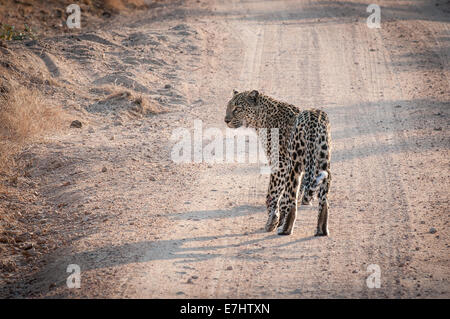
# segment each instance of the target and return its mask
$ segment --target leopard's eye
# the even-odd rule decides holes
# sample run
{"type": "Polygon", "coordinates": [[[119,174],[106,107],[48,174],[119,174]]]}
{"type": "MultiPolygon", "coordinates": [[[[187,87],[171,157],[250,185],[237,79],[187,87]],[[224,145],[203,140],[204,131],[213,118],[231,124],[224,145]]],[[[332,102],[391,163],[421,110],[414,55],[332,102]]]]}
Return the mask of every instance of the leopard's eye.
{"type": "Polygon", "coordinates": [[[234,112],[232,112],[234,116],[237,112],[241,111],[241,107],[237,107],[232,111],[234,112]]]}

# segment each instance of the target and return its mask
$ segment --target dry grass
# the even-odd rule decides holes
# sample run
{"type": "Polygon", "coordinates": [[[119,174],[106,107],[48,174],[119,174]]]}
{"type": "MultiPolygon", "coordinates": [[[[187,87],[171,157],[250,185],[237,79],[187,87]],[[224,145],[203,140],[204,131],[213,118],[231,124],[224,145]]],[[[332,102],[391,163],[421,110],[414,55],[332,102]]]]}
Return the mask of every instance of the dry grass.
{"type": "Polygon", "coordinates": [[[97,102],[113,104],[119,104],[121,109],[126,110],[132,115],[136,117],[165,113],[167,110],[154,101],[141,94],[118,85],[113,85],[108,84],[100,86],[91,89],[91,93],[103,94],[104,98],[97,99],[97,102]]]}
{"type": "Polygon", "coordinates": [[[61,111],[48,103],[38,90],[24,87],[15,85],[11,85],[9,89],[3,91],[0,95],[0,173],[7,174],[14,165],[14,156],[26,142],[30,141],[40,136],[47,131],[55,129],[61,124],[61,111]]]}
{"type": "Polygon", "coordinates": [[[109,9],[115,12],[120,12],[128,10],[126,9],[131,9],[144,8],[147,6],[144,0],[104,0],[100,2],[103,2],[104,7],[109,9]]]}
{"type": "Polygon", "coordinates": [[[165,111],[155,104],[150,102],[149,100],[141,95],[138,96],[134,97],[133,100],[134,105],[131,109],[132,112],[143,115],[154,114],[162,113],[165,111]]]}

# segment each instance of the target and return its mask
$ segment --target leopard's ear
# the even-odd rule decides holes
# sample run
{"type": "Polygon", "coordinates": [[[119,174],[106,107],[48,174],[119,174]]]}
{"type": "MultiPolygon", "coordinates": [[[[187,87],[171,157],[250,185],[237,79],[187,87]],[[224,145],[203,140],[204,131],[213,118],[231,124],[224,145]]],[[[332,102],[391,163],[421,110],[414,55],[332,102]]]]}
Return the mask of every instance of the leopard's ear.
{"type": "Polygon", "coordinates": [[[239,93],[237,90],[233,89],[233,95],[235,95],[239,93]]]}
{"type": "Polygon", "coordinates": [[[255,104],[256,104],[258,96],[259,96],[259,92],[256,90],[252,90],[254,91],[251,91],[248,95],[249,100],[255,104]]]}

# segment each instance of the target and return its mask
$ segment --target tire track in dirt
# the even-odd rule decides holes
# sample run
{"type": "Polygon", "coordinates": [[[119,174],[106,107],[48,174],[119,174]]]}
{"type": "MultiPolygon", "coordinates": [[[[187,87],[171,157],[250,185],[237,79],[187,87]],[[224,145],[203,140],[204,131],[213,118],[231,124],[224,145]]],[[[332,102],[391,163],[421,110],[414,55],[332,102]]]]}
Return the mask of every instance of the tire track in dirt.
{"type": "MultiPolygon", "coordinates": [[[[322,107],[331,115],[334,140],[334,152],[332,156],[333,178],[331,201],[330,238],[318,239],[308,236],[314,228],[316,220],[316,208],[301,207],[295,233],[287,239],[260,231],[266,216],[263,207],[256,205],[264,202],[266,178],[260,176],[259,171],[250,165],[215,165],[209,169],[200,171],[198,186],[193,189],[196,222],[186,221],[185,227],[192,227],[189,242],[182,245],[188,251],[205,251],[199,260],[180,260],[175,272],[183,273],[181,278],[196,278],[185,284],[171,283],[161,296],[177,296],[176,289],[183,289],[179,296],[196,297],[392,297],[412,297],[415,293],[409,282],[411,274],[409,267],[412,234],[408,196],[409,189],[398,170],[403,165],[396,154],[406,152],[404,141],[395,134],[399,125],[393,113],[396,101],[408,100],[408,96],[399,91],[401,81],[396,77],[381,33],[367,28],[364,23],[356,24],[338,22],[326,5],[321,8],[323,24],[303,23],[296,25],[292,18],[299,12],[308,12],[308,6],[315,6],[312,2],[291,7],[292,2],[280,3],[254,2],[240,9],[241,14],[236,17],[236,3],[228,9],[227,4],[218,5],[217,13],[225,22],[217,25],[217,33],[226,31],[228,36],[235,35],[237,41],[227,41],[219,66],[224,69],[233,69],[227,88],[216,87],[217,97],[204,98],[216,115],[199,115],[206,125],[221,125],[223,107],[212,101],[221,100],[226,101],[232,88],[244,89],[259,88],[300,106],[322,107]],[[382,289],[369,290],[366,285],[367,266],[374,263],[380,265],[382,272],[382,289]],[[219,217],[206,222],[202,218],[203,214],[219,217]],[[205,196],[210,188],[214,188],[214,197],[205,196]],[[227,209],[230,197],[234,208],[227,209]]],[[[165,270],[165,276],[171,276],[173,266],[165,262],[155,268],[165,270]]],[[[152,275],[140,287],[163,284],[152,275]]],[[[183,238],[179,226],[172,225],[170,237],[183,238]]],[[[221,81],[227,75],[217,75],[221,81]]]]}
{"type": "MultiPolygon", "coordinates": [[[[365,5],[350,1],[339,3],[308,1],[256,1],[241,3],[237,1],[217,1],[198,7],[194,5],[165,14],[151,23],[154,12],[137,18],[135,34],[147,35],[156,30],[169,30],[182,20],[185,29],[200,35],[198,55],[188,57],[183,66],[170,71],[178,73],[174,80],[186,103],[172,113],[160,115],[155,122],[146,120],[139,124],[105,128],[105,133],[74,136],[67,151],[75,153],[77,146],[87,144],[80,158],[87,156],[89,165],[100,171],[98,160],[107,161],[101,150],[101,138],[93,144],[92,139],[101,136],[105,139],[113,132],[116,137],[107,152],[129,145],[125,151],[116,152],[118,162],[110,176],[83,184],[85,195],[93,195],[88,207],[103,201],[122,212],[87,237],[74,243],[66,257],[57,258],[58,267],[74,260],[87,263],[83,288],[77,292],[67,291],[60,284],[55,291],[40,290],[40,296],[87,297],[249,298],[404,297],[448,295],[448,234],[444,232],[448,219],[445,205],[448,194],[434,187],[433,183],[446,186],[448,182],[440,171],[443,166],[448,168],[448,115],[445,110],[447,93],[441,99],[430,89],[412,90],[424,84],[424,74],[410,66],[404,69],[404,48],[396,47],[397,36],[407,32],[414,34],[414,22],[406,20],[397,24],[389,22],[380,30],[367,29],[365,5]],[[259,166],[254,164],[172,163],[170,134],[177,128],[186,128],[192,133],[194,120],[203,120],[203,128],[216,127],[224,131],[223,114],[233,88],[243,90],[255,88],[303,108],[320,107],[330,115],[333,141],[332,162],[333,179],[330,194],[330,238],[313,238],[317,215],[317,204],[299,209],[294,235],[282,237],[262,230],[267,215],[264,206],[268,176],[260,174],[259,166]],[[369,289],[366,284],[369,264],[380,264],[382,285],[381,289],[369,289]],[[142,164],[138,155],[145,150],[151,153],[152,162],[142,164]],[[106,185],[106,191],[92,193],[96,183],[106,185]],[[426,234],[432,224],[441,231],[436,235],[426,234]],[[155,184],[145,180],[148,171],[154,172],[155,184]],[[429,125],[441,127],[441,131],[422,127],[423,120],[429,125]],[[160,143],[148,145],[148,138],[160,143]]],[[[448,80],[447,53],[441,53],[448,29],[441,21],[420,22],[435,32],[443,33],[439,39],[425,44],[430,64],[436,69],[429,86],[448,80]]],[[[135,76],[147,76],[145,71],[133,70],[135,76]]],[[[147,36],[136,36],[139,41],[151,41],[147,36]]],[[[122,43],[134,39],[121,34],[122,43]]],[[[426,42],[425,33],[416,35],[426,42]]],[[[386,2],[387,12],[393,3],[386,2]]]]}

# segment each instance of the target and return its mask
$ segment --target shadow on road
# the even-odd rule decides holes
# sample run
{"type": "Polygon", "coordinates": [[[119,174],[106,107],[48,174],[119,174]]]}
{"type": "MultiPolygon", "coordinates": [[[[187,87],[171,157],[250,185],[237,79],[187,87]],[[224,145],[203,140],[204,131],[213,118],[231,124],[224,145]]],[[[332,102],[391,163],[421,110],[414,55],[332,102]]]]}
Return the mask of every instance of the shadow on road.
{"type": "MultiPolygon", "coordinates": [[[[279,23],[312,24],[316,25],[330,22],[336,23],[335,18],[348,19],[365,21],[369,15],[366,10],[369,4],[361,2],[341,1],[314,1],[308,7],[299,2],[291,1],[289,8],[283,8],[280,4],[280,9],[274,12],[272,11],[268,12],[264,7],[247,10],[246,6],[232,11],[228,7],[226,11],[220,9],[212,11],[200,8],[196,9],[175,7],[169,11],[160,11],[163,9],[158,7],[152,8],[152,14],[136,20],[134,25],[139,26],[152,23],[156,21],[168,21],[181,20],[185,17],[210,18],[214,17],[225,16],[230,19],[253,22],[274,23],[279,23]]],[[[412,20],[435,21],[449,21],[450,6],[447,2],[439,1],[419,0],[412,5],[409,3],[394,3],[381,6],[382,17],[384,21],[391,20],[412,20]]],[[[270,2],[277,2],[275,1],[267,1],[266,4],[270,8],[270,2]]]]}
{"type": "Polygon", "coordinates": [[[281,238],[275,234],[271,233],[261,237],[265,232],[261,229],[251,233],[226,234],[214,236],[189,237],[178,239],[145,241],[100,247],[92,250],[75,253],[65,253],[59,252],[54,256],[65,256],[55,260],[39,273],[29,280],[33,285],[35,291],[41,293],[49,289],[49,282],[55,287],[63,287],[66,283],[67,275],[67,265],[76,264],[80,266],[82,272],[97,269],[105,269],[130,264],[172,259],[181,264],[204,261],[209,259],[226,257],[217,250],[226,249],[237,249],[236,254],[232,255],[227,254],[226,258],[249,259],[259,260],[258,253],[267,248],[278,249],[285,246],[311,240],[317,237],[311,236],[299,239],[293,242],[280,245],[270,245],[270,247],[261,247],[260,243],[281,238]],[[247,240],[243,239],[253,235],[259,235],[258,238],[247,240]]]}
{"type": "Polygon", "coordinates": [[[166,216],[174,220],[200,220],[209,219],[237,217],[242,216],[246,216],[251,214],[260,213],[266,210],[264,206],[255,206],[243,205],[241,206],[233,207],[229,209],[223,210],[214,210],[192,211],[180,213],[175,213],[167,214],[166,216]]]}

